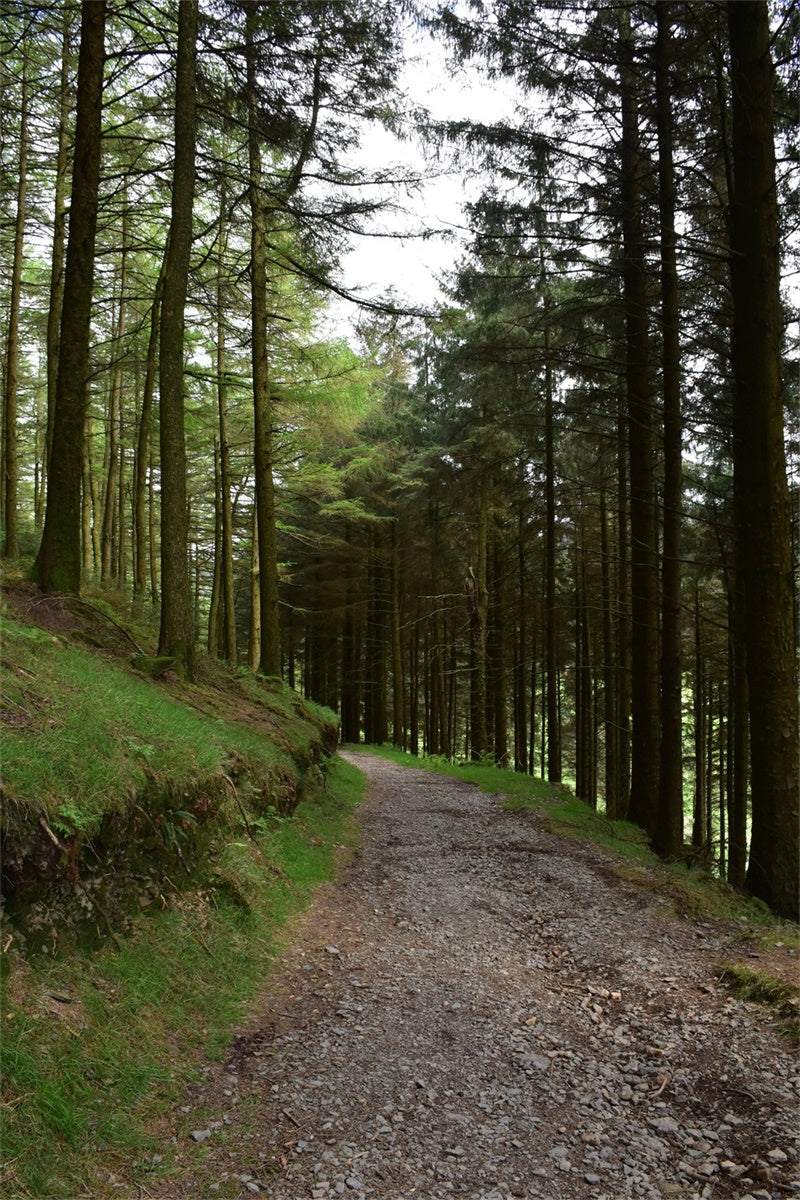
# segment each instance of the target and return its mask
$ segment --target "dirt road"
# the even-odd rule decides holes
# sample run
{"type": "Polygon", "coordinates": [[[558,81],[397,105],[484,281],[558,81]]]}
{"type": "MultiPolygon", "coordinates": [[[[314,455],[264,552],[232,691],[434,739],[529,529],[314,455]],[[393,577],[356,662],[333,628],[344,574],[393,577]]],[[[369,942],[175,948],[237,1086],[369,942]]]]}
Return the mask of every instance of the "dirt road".
{"type": "Polygon", "coordinates": [[[755,1009],[729,997],[714,979],[713,966],[728,955],[730,931],[679,920],[666,914],[657,898],[622,882],[603,853],[546,833],[537,815],[504,813],[495,800],[458,781],[359,754],[348,755],[370,778],[362,850],[337,883],[325,886],[302,921],[260,1012],[239,1033],[224,1064],[209,1065],[205,1084],[170,1117],[164,1143],[177,1144],[178,1162],[169,1182],[148,1183],[144,1195],[175,1200],[261,1195],[278,1200],[405,1200],[423,1198],[598,1200],[664,1196],[772,1200],[800,1192],[796,1138],[799,1086],[796,1057],[755,1009]]]}

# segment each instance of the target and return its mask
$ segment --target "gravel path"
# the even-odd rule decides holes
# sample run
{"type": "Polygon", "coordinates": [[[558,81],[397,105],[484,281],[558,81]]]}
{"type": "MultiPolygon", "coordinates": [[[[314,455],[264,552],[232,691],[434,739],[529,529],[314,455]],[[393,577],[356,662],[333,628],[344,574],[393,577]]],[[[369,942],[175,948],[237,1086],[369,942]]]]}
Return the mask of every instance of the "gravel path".
{"type": "Polygon", "coordinates": [[[677,921],[660,911],[658,900],[621,882],[601,852],[546,833],[534,813],[504,813],[494,799],[461,782],[360,754],[344,754],[370,778],[362,850],[337,884],[326,885],[300,926],[261,1011],[236,1037],[226,1063],[207,1067],[205,1083],[172,1118],[168,1138],[177,1138],[179,1162],[171,1183],[149,1183],[143,1195],[181,1200],[261,1194],[277,1200],[401,1200],[463,1196],[476,1200],[537,1197],[547,1200],[622,1200],[629,1197],[728,1197],[773,1200],[800,1192],[796,1144],[799,1085],[796,1057],[752,1007],[731,999],[714,983],[713,968],[726,951],[715,928],[677,921]]]}

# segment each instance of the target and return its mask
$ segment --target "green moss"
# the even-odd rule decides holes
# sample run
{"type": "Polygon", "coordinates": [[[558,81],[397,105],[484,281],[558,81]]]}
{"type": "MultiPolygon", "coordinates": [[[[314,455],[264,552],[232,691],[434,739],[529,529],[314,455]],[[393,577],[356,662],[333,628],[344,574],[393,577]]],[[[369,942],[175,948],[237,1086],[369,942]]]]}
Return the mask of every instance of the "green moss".
{"type": "Polygon", "coordinates": [[[727,962],[719,965],[716,971],[717,979],[739,999],[762,1007],[772,1012],[776,1018],[776,1025],[780,1032],[795,1043],[800,1043],[800,988],[736,962],[727,962]]]}

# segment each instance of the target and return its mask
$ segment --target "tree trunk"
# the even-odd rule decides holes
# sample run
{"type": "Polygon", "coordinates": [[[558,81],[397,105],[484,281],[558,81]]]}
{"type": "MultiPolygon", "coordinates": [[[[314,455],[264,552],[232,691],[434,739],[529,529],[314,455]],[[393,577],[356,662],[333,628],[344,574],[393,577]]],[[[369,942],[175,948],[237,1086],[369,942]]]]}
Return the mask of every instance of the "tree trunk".
{"type": "Polygon", "coordinates": [[[659,719],[658,575],[656,553],[656,518],[654,500],[652,409],[650,390],[646,272],[641,204],[641,158],[638,127],[637,79],[633,59],[628,10],[623,9],[619,46],[620,76],[623,131],[621,157],[623,272],[626,342],[626,371],[631,517],[632,712],[630,818],[655,838],[658,812],[660,727],[659,719]]]}
{"type": "Polygon", "coordinates": [[[188,532],[187,475],[184,420],[184,323],[192,238],[192,223],[195,180],[196,127],[196,47],[198,20],[198,0],[184,0],[178,7],[175,113],[175,142],[171,220],[165,270],[160,332],[161,567],[161,621],[158,654],[172,656],[191,676],[194,658],[194,630],[188,557],[188,532]]]}
{"type": "Polygon", "coordinates": [[[550,357],[549,330],[546,324],[545,329],[545,595],[545,680],[546,702],[547,775],[549,782],[560,782],[562,777],[562,753],[558,677],[558,632],[556,598],[556,527],[555,496],[553,384],[550,357]]]}
{"type": "Polygon", "coordinates": [[[248,191],[251,219],[251,309],[252,377],[254,412],[254,456],[256,503],[258,514],[259,558],[260,569],[261,649],[259,670],[266,675],[280,678],[281,670],[275,503],[272,400],[270,390],[267,338],[268,309],[267,296],[267,209],[261,181],[261,141],[255,36],[256,9],[248,5],[246,28],[249,180],[248,191]]]}
{"type": "Polygon", "coordinates": [[[483,472],[479,484],[479,503],[475,568],[469,566],[465,583],[470,634],[471,668],[470,741],[472,758],[478,759],[488,753],[489,739],[486,719],[487,707],[487,624],[488,604],[487,571],[488,497],[488,485],[483,472]]]}
{"type": "Polygon", "coordinates": [[[743,597],[737,574],[734,570],[732,584],[729,579],[729,638],[728,671],[730,744],[729,759],[729,837],[728,882],[738,889],[744,889],[746,878],[747,853],[748,777],[748,697],[743,597]]]}
{"type": "Polygon", "coordinates": [[[66,194],[69,147],[68,121],[70,96],[69,77],[69,52],[72,30],[72,17],[70,7],[65,4],[63,13],[62,40],[62,52],[59,95],[59,125],[55,175],[53,239],[51,261],[50,292],[46,338],[47,352],[47,429],[45,463],[45,476],[48,472],[52,449],[53,431],[64,286],[64,262],[67,222],[66,194]]]}
{"type": "MultiPolygon", "coordinates": [[[[141,612],[148,583],[149,566],[148,553],[148,540],[153,517],[153,507],[151,502],[148,516],[148,463],[151,456],[150,436],[159,351],[159,331],[166,259],[166,254],[163,259],[157,282],[150,315],[150,324],[141,407],[134,460],[133,505],[134,549],[134,607],[136,612],[141,612]]],[[[153,602],[156,597],[156,589],[151,587],[153,602]]]]}
{"type": "Polygon", "coordinates": [[[528,713],[526,690],[528,685],[527,672],[527,649],[526,626],[528,618],[526,601],[524,520],[521,508],[518,518],[517,562],[518,570],[517,613],[517,637],[515,647],[514,681],[515,749],[515,770],[520,773],[528,773],[528,731],[527,727],[528,713]]]}
{"type": "Polygon", "coordinates": [[[250,616],[249,661],[250,668],[254,671],[258,671],[261,660],[261,608],[260,599],[261,595],[260,574],[260,545],[258,527],[258,507],[254,505],[253,512],[251,551],[250,591],[250,616]]]}
{"type": "Polygon", "coordinates": [[[616,650],[615,666],[616,684],[617,749],[618,753],[616,818],[621,819],[627,818],[630,796],[631,750],[631,624],[630,601],[630,552],[628,486],[627,423],[624,413],[624,403],[620,400],[617,417],[617,545],[615,578],[616,614],[615,630],[616,650]]]}
{"type": "Polygon", "coordinates": [[[3,442],[3,515],[5,527],[4,557],[17,558],[19,554],[17,501],[19,475],[17,433],[17,403],[19,348],[19,324],[21,305],[23,248],[26,207],[28,142],[28,60],[29,38],[22,36],[22,67],[17,195],[14,225],[14,243],[11,278],[5,371],[3,442]]]}
{"type": "Polygon", "coordinates": [[[499,538],[495,535],[492,546],[492,601],[489,624],[492,634],[491,669],[492,693],[493,747],[495,762],[502,767],[509,766],[506,694],[506,634],[505,591],[501,567],[499,538]]]}
{"type": "Polygon", "coordinates": [[[772,103],[772,72],[768,4],[759,0],[729,0],[727,8],[731,55],[733,176],[731,281],[733,301],[732,359],[734,383],[734,508],[738,566],[744,589],[750,716],[752,834],[747,882],[751,891],[785,917],[798,919],[798,872],[800,865],[800,776],[798,772],[798,709],[794,617],[792,604],[790,518],[783,431],[781,352],[782,317],[779,290],[779,248],[772,103]]]}
{"type": "Polygon", "coordinates": [[[101,128],[106,0],[84,0],[81,9],[81,26],[76,109],[75,150],[55,407],[53,445],[47,490],[47,503],[42,541],[35,570],[40,588],[45,592],[57,591],[78,594],[81,583],[81,490],[88,375],[101,145],[101,128]]]}
{"type": "Polygon", "coordinates": [[[116,327],[112,344],[112,367],[110,384],[106,441],[108,457],[105,488],[101,543],[101,581],[108,582],[115,576],[117,564],[114,553],[114,533],[118,494],[117,487],[119,476],[120,457],[122,453],[120,436],[122,385],[122,358],[126,319],[127,255],[127,231],[128,215],[126,206],[123,212],[119,297],[116,327]]]}
{"type": "Polygon", "coordinates": [[[693,803],[692,845],[695,850],[705,853],[709,837],[705,814],[706,758],[706,713],[704,701],[705,691],[705,669],[702,630],[702,618],[699,595],[696,590],[694,613],[694,633],[695,657],[693,711],[694,717],[694,737],[695,781],[693,803]]]}
{"type": "Polygon", "coordinates": [[[670,71],[673,53],[668,0],[656,0],[657,31],[655,65],[659,159],[659,202],[661,253],[661,302],[664,435],[663,535],[661,625],[661,742],[658,811],[654,843],[655,851],[666,857],[679,857],[683,846],[682,684],[681,637],[682,430],[680,384],[679,311],[675,219],[675,184],[673,160],[673,124],[670,94],[670,71]]]}
{"type": "Polygon", "coordinates": [[[210,658],[219,658],[221,615],[220,593],[221,589],[221,546],[222,536],[221,529],[219,451],[218,443],[215,436],[213,446],[214,476],[214,548],[212,586],[209,604],[207,628],[207,652],[210,658]]]}
{"type": "Polygon", "coordinates": [[[223,182],[220,206],[219,253],[217,268],[217,390],[219,433],[219,492],[220,544],[219,548],[220,570],[220,605],[222,621],[222,652],[226,661],[235,666],[238,660],[235,603],[233,549],[233,515],[231,497],[230,447],[228,434],[226,345],[225,338],[225,315],[226,299],[223,255],[227,246],[226,207],[226,190],[223,182]]]}
{"type": "Polygon", "coordinates": [[[392,716],[393,742],[394,747],[406,749],[405,686],[403,663],[401,623],[400,570],[397,521],[392,523],[391,538],[391,623],[393,710],[392,716]]]}
{"type": "Polygon", "coordinates": [[[601,576],[603,647],[603,716],[605,763],[605,779],[604,783],[606,814],[609,819],[615,819],[624,808],[621,799],[619,780],[619,759],[620,749],[618,703],[619,674],[616,665],[617,656],[613,633],[614,627],[611,590],[611,571],[607,506],[605,489],[600,490],[601,576]]]}

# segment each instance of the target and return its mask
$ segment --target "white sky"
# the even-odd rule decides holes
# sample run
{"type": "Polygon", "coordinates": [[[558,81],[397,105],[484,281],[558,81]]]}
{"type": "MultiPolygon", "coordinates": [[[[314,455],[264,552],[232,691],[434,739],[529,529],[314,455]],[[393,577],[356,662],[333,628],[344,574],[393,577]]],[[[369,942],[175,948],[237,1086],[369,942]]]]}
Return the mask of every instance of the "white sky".
{"type": "MultiPolygon", "coordinates": [[[[420,308],[432,308],[441,297],[440,280],[462,255],[458,239],[464,225],[462,206],[467,199],[474,199],[487,182],[484,174],[480,187],[443,159],[437,162],[431,150],[427,157],[418,140],[402,142],[380,127],[366,131],[356,162],[367,166],[403,165],[428,179],[419,191],[410,196],[398,188],[392,198],[402,211],[390,210],[375,221],[375,229],[406,237],[363,237],[342,260],[343,276],[346,287],[360,294],[374,296],[393,288],[398,298],[420,308]],[[417,235],[424,230],[437,230],[434,237],[423,239],[417,235]]],[[[442,47],[419,34],[410,41],[409,57],[401,78],[401,88],[413,106],[426,108],[435,119],[475,119],[488,122],[513,115],[514,101],[510,88],[488,83],[475,72],[454,72],[442,47]]],[[[348,304],[343,319],[353,321],[358,316],[348,304]]]]}

